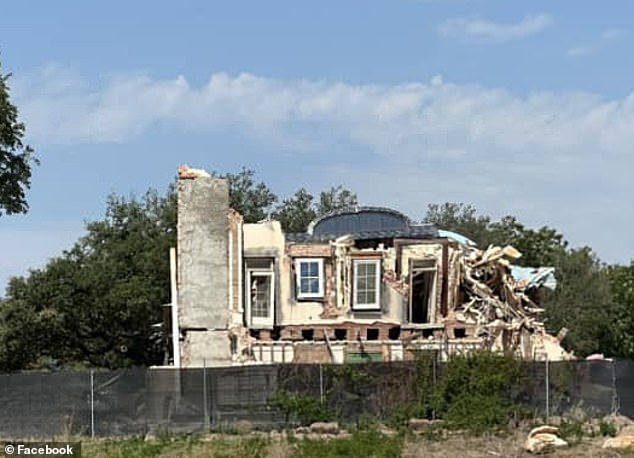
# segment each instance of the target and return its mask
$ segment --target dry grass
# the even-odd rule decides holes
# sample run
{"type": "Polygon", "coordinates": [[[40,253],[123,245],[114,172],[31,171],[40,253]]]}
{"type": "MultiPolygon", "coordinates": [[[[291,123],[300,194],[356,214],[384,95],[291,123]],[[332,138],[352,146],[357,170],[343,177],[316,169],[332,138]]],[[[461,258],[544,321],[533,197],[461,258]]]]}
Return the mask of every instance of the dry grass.
{"type": "MultiPolygon", "coordinates": [[[[442,440],[432,441],[421,439],[407,440],[401,454],[402,458],[493,458],[497,457],[504,458],[524,458],[536,456],[524,451],[522,446],[527,434],[523,432],[508,437],[492,436],[485,435],[480,437],[466,436],[455,436],[442,440]]],[[[611,458],[634,457],[634,452],[618,452],[601,449],[604,438],[587,439],[576,445],[547,455],[553,458],[611,458]]]]}

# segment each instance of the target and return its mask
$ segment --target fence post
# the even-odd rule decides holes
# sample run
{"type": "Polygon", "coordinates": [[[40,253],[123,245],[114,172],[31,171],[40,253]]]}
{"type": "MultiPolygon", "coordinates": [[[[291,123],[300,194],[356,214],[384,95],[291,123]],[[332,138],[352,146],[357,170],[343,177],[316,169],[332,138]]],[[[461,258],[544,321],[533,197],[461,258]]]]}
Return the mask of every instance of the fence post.
{"type": "Polygon", "coordinates": [[[546,352],[545,365],[545,380],[546,414],[546,421],[548,424],[550,411],[549,404],[550,398],[549,400],[550,395],[549,384],[549,360],[548,355],[546,352]]]}
{"type": "Polygon", "coordinates": [[[95,427],[94,404],[94,371],[92,368],[90,371],[90,403],[91,425],[91,438],[95,438],[95,427]]]}
{"type": "MultiPolygon", "coordinates": [[[[437,383],[437,363],[439,352],[435,352],[433,353],[432,362],[432,375],[433,391],[437,390],[436,389],[437,383]]],[[[435,409],[432,409],[432,419],[434,420],[436,419],[435,414],[435,409]]]]}
{"type": "Polygon", "coordinates": [[[612,369],[612,392],[613,394],[612,399],[611,414],[617,414],[620,409],[618,392],[617,387],[616,366],[618,360],[614,357],[611,363],[612,369]]]}
{"type": "Polygon", "coordinates": [[[323,370],[321,362],[319,365],[319,373],[320,393],[320,403],[323,404],[324,402],[324,396],[323,377],[323,370]]]}
{"type": "Polygon", "coordinates": [[[208,409],[207,386],[206,362],[207,360],[203,357],[203,401],[204,429],[207,430],[209,429],[209,415],[208,409]]]}

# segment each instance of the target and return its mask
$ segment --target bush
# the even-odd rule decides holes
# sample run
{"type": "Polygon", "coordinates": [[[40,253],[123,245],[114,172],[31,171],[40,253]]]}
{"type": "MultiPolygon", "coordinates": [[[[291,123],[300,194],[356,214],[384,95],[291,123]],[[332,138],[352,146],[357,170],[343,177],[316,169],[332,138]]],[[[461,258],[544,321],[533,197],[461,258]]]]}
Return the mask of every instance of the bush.
{"type": "Polygon", "coordinates": [[[495,354],[490,352],[475,352],[465,355],[454,356],[447,364],[444,373],[434,393],[434,411],[451,427],[469,430],[475,433],[481,433],[488,430],[506,428],[510,420],[524,415],[523,410],[515,401],[524,367],[520,361],[511,356],[495,354]]]}
{"type": "Polygon", "coordinates": [[[287,423],[291,421],[298,421],[302,424],[308,425],[315,422],[336,420],[338,416],[335,412],[330,411],[327,406],[321,403],[319,399],[311,396],[299,394],[294,394],[283,391],[278,391],[272,401],[285,415],[285,419],[287,423]]]}
{"type": "Polygon", "coordinates": [[[403,438],[399,436],[388,436],[369,430],[371,431],[357,431],[349,438],[339,438],[326,441],[320,440],[316,441],[310,440],[304,440],[298,443],[300,448],[295,456],[303,458],[322,458],[327,457],[332,458],[363,457],[386,458],[397,458],[401,456],[401,451],[403,444],[403,438]]]}

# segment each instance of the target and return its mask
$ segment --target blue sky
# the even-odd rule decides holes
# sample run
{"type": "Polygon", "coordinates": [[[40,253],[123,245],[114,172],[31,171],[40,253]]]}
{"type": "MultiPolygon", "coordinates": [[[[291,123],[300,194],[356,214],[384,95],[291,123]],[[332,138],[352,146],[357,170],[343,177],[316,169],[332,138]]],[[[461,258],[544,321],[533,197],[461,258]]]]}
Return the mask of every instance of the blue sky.
{"type": "Polygon", "coordinates": [[[314,192],[339,183],[357,192],[363,204],[392,206],[419,220],[429,203],[465,202],[494,217],[512,213],[529,226],[549,225],[562,231],[574,246],[589,245],[607,262],[629,262],[634,251],[629,204],[634,188],[630,175],[634,165],[634,65],[629,57],[634,38],[631,20],[634,4],[622,0],[605,9],[599,2],[552,1],[510,2],[501,0],[293,1],[245,2],[112,0],[108,2],[8,2],[1,7],[0,47],[3,70],[12,72],[11,89],[41,163],[34,172],[29,215],[0,218],[0,242],[5,250],[0,262],[0,282],[39,266],[71,245],[82,234],[85,221],[102,218],[107,194],[141,194],[150,187],[165,190],[180,163],[225,172],[248,166],[282,197],[303,186],[314,192]]]}

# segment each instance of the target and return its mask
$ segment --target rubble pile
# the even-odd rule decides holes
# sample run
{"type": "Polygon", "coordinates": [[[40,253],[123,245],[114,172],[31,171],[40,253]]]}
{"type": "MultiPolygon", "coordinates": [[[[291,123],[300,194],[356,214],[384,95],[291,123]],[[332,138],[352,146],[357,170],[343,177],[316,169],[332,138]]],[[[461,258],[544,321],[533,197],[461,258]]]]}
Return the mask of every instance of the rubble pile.
{"type": "Polygon", "coordinates": [[[456,308],[455,320],[464,324],[476,326],[476,336],[497,336],[501,330],[519,331],[523,329],[545,333],[543,323],[539,318],[543,310],[532,298],[537,289],[543,286],[553,289],[556,284],[552,268],[517,268],[511,265],[511,261],[519,258],[522,254],[511,246],[502,247],[492,246],[483,251],[472,247],[465,247],[468,251],[462,259],[462,283],[463,303],[456,308]]]}

